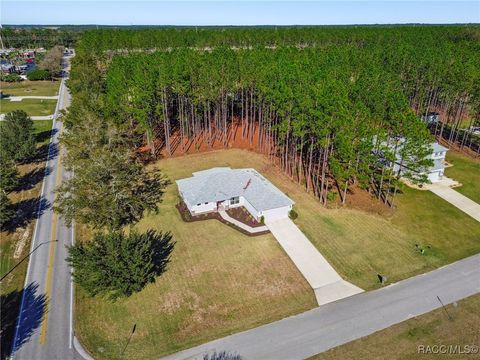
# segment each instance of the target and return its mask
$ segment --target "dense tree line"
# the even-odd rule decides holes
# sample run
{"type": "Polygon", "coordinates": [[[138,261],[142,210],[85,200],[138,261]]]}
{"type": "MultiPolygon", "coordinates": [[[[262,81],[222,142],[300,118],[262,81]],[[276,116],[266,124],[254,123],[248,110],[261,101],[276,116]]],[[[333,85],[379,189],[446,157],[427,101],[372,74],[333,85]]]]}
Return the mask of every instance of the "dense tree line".
{"type": "Polygon", "coordinates": [[[42,47],[47,49],[56,45],[60,45],[72,48],[81,35],[80,31],[70,28],[23,27],[9,27],[7,26],[0,29],[0,34],[4,48],[38,48],[42,47]]]}
{"type": "Polygon", "coordinates": [[[199,28],[186,28],[148,29],[137,30],[129,29],[102,29],[87,32],[79,45],[79,51],[92,52],[101,52],[115,50],[116,54],[142,51],[167,50],[189,47],[199,49],[210,49],[215,47],[248,48],[255,46],[277,47],[284,46],[327,48],[336,45],[344,45],[376,52],[390,71],[398,72],[401,80],[404,93],[418,116],[433,111],[440,111],[443,122],[431,129],[436,136],[461,147],[468,146],[480,153],[480,139],[473,137],[471,133],[459,129],[462,124],[465,128],[479,123],[480,108],[479,72],[480,63],[477,55],[480,50],[480,27],[469,25],[464,26],[412,26],[340,27],[268,27],[258,28],[238,27],[217,29],[209,27],[199,28]]]}
{"type": "MultiPolygon", "coordinates": [[[[137,149],[147,143],[153,156],[185,150],[191,144],[220,142],[227,146],[231,124],[240,124],[241,136],[280,165],[285,172],[326,203],[330,195],[338,192],[344,202],[351,185],[356,184],[371,189],[387,203],[396,192],[398,176],[391,171],[396,140],[406,138],[402,148],[403,161],[414,170],[420,170],[429,164],[422,159],[429,152],[428,145],[431,139],[419,116],[433,110],[441,111],[450,124],[441,123],[433,132],[443,138],[445,129],[459,124],[464,117],[478,118],[480,69],[478,56],[479,44],[479,28],[474,26],[446,27],[270,28],[127,30],[102,30],[87,32],[79,45],[69,86],[75,95],[73,111],[68,121],[73,125],[81,121],[86,113],[105,121],[106,125],[137,149]],[[382,153],[383,161],[374,155],[382,153]]],[[[472,136],[464,131],[463,145],[471,143],[472,136]]],[[[413,181],[424,181],[413,170],[410,174],[413,181]]]]}

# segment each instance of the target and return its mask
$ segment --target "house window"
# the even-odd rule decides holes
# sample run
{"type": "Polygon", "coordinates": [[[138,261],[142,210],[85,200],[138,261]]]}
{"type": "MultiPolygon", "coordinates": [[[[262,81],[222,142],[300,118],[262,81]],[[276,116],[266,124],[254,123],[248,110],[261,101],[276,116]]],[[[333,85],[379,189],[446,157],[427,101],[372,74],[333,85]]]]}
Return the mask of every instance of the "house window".
{"type": "Polygon", "coordinates": [[[239,203],[239,197],[232,197],[230,200],[230,205],[234,205],[239,203]]]}

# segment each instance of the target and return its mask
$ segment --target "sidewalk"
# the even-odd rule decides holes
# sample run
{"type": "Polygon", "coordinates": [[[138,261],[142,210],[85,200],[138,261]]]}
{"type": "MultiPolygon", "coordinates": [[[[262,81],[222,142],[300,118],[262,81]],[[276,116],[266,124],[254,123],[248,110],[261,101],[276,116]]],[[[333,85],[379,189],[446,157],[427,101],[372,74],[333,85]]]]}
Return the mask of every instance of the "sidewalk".
{"type": "Polygon", "coordinates": [[[225,210],[219,210],[218,212],[223,219],[246,231],[253,234],[262,232],[267,231],[269,230],[267,226],[251,227],[231,217],[227,214],[225,210]]]}
{"type": "Polygon", "coordinates": [[[10,96],[5,98],[5,100],[9,100],[13,102],[19,102],[25,99],[35,99],[54,100],[58,100],[58,95],[54,96],[10,96]]]}

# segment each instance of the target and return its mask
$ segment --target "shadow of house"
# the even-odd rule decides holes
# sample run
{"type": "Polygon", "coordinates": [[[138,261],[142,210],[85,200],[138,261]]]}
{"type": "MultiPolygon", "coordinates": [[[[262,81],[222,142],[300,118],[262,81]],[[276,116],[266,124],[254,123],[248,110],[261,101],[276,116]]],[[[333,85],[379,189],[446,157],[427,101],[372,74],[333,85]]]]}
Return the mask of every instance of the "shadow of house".
{"type": "Polygon", "coordinates": [[[47,176],[51,173],[51,167],[41,167],[43,168],[38,168],[31,171],[21,177],[17,186],[13,191],[20,191],[29,190],[35,187],[39,183],[47,176]]]}
{"type": "Polygon", "coordinates": [[[40,325],[47,310],[47,303],[45,294],[37,294],[38,288],[38,283],[31,283],[25,288],[20,291],[15,290],[0,297],[1,315],[1,352],[0,359],[7,359],[26,342],[40,325]],[[22,314],[19,313],[22,302],[23,297],[23,303],[22,314]]]}
{"type": "Polygon", "coordinates": [[[49,201],[42,197],[38,197],[36,198],[23,200],[13,205],[15,213],[14,217],[9,223],[5,224],[3,228],[9,232],[13,232],[19,227],[24,227],[29,224],[32,220],[36,219],[41,216],[46,209],[50,208],[51,205],[49,201]]]}

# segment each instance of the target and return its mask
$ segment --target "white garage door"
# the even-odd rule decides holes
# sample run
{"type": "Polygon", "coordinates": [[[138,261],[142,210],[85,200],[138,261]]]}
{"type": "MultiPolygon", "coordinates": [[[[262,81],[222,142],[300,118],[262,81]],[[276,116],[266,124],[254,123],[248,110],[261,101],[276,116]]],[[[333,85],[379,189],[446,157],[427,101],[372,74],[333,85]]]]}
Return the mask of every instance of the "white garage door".
{"type": "Polygon", "coordinates": [[[265,221],[269,221],[287,218],[290,210],[290,206],[285,206],[287,207],[284,207],[273,209],[263,211],[262,214],[264,217],[265,221]]]}

